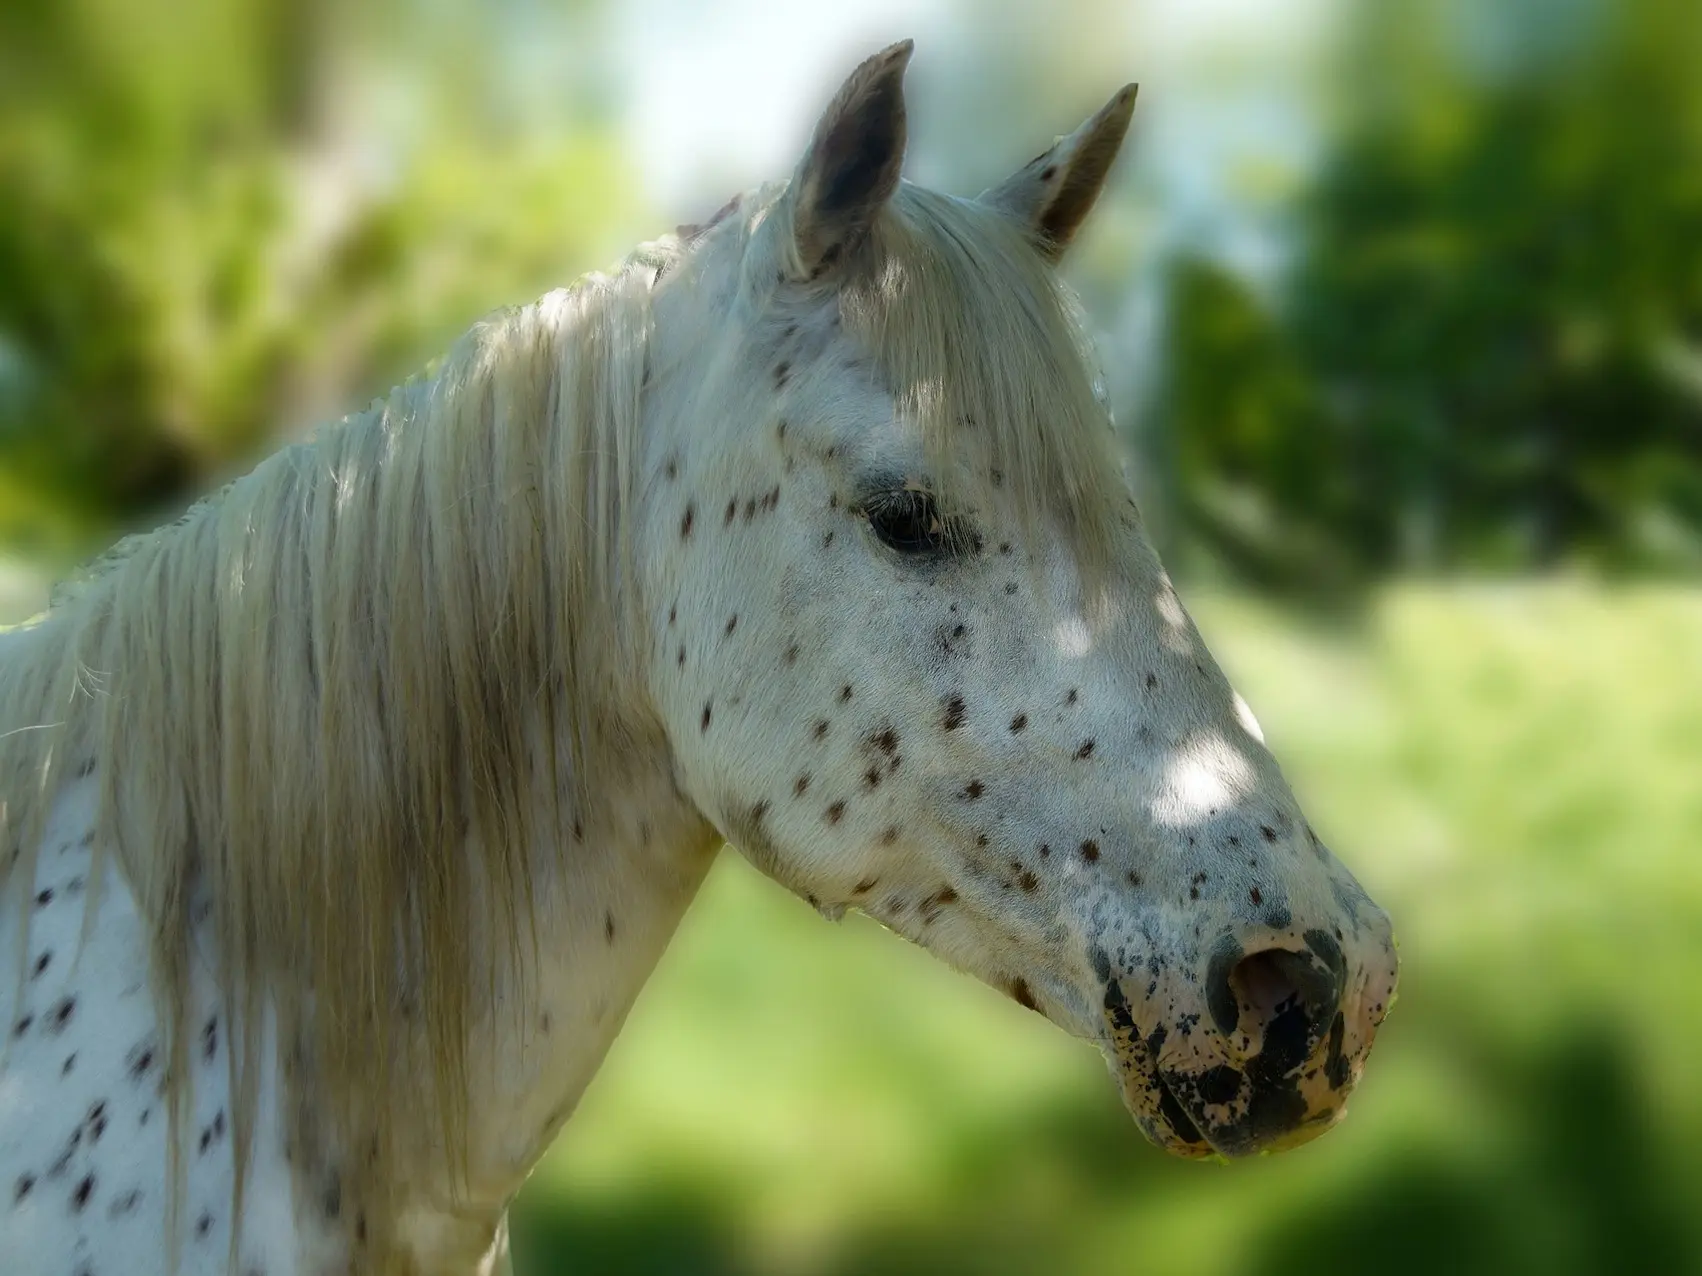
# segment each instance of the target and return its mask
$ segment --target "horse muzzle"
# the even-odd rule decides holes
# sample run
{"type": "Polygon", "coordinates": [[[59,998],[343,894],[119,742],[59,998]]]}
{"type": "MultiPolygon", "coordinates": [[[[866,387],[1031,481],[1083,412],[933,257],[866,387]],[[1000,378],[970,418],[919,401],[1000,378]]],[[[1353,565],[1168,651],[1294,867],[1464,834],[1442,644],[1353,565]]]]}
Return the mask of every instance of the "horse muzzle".
{"type": "Polygon", "coordinates": [[[1224,934],[1201,962],[1171,961],[1154,954],[1143,969],[1107,973],[1103,981],[1103,1041],[1126,1106],[1151,1142],[1179,1157],[1240,1156],[1295,1147],[1320,1135],[1340,1118],[1396,990],[1398,966],[1388,917],[1369,907],[1358,917],[1347,949],[1336,933],[1320,930],[1224,934]]]}

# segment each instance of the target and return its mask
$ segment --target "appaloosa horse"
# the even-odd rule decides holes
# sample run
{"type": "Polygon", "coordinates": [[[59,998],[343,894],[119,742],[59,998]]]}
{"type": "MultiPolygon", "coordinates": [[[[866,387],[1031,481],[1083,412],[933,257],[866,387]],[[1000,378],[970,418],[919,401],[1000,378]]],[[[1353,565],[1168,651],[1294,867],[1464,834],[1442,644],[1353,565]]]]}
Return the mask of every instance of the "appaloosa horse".
{"type": "Polygon", "coordinates": [[[505,1208],[573,1108],[724,840],[829,916],[857,907],[1105,1051],[1135,1121],[1156,1144],[1184,1156],[1251,1153],[1312,1138],[1341,1112],[1397,977],[1388,921],[1308,826],[1249,713],[1213,662],[1143,534],[1056,262],[1096,200],[1131,118],[1133,88],[998,187],[971,201],[903,184],[905,43],[862,64],[831,103],[791,181],[737,198],[715,221],[641,249],[619,269],[478,325],[435,374],[270,459],[168,527],[125,543],[0,646],[1,948],[18,966],[0,986],[0,1270],[10,1275],[468,1273],[505,1267],[505,1208]]]}

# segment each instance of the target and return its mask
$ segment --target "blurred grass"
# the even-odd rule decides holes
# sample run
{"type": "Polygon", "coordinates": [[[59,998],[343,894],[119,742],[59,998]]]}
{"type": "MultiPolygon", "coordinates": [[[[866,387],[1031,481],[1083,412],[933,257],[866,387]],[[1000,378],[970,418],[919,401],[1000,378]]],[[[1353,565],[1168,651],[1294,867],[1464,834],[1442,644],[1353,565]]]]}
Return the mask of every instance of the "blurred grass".
{"type": "Polygon", "coordinates": [[[717,869],[560,1144],[522,1195],[515,1228],[520,1271],[740,1274],[1107,1272],[1277,1274],[1326,1271],[1540,1273],[1702,1270],[1702,1228],[1691,1206],[1702,1186],[1702,1120],[1692,1062],[1702,1041],[1702,870],[1695,847],[1702,820],[1702,593],[1560,583],[1386,587],[1352,618],[1321,623],[1230,595],[1195,599],[1200,625],[1260,718],[1314,822],[1397,919],[1404,961],[1403,992],[1344,1126],[1298,1152],[1228,1168],[1170,1162],[1140,1141],[1093,1051],[856,917],[833,929],[729,855],[717,869]]]}

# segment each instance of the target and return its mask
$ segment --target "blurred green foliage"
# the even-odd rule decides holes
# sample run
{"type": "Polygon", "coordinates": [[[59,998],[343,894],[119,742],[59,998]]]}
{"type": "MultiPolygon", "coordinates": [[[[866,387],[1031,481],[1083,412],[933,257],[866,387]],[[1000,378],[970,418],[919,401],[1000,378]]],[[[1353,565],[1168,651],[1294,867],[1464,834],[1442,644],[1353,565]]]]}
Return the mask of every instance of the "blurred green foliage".
{"type": "Polygon", "coordinates": [[[1214,262],[1184,258],[1173,267],[1165,435],[1176,451],[1178,497],[1187,529],[1245,574],[1269,583],[1338,583],[1392,568],[1547,566],[1568,558],[1624,567],[1691,569],[1702,563],[1702,75],[1702,10],[1689,0],[1536,1],[1491,5],[1392,0],[1349,8],[1336,127],[1319,174],[1292,207],[1293,258],[1268,297],[1214,262]]]}
{"type": "Polygon", "coordinates": [[[637,217],[634,187],[609,124],[592,113],[523,128],[486,110],[469,45],[438,31],[436,56],[414,52],[427,68],[451,64],[415,126],[420,140],[383,156],[365,155],[347,116],[384,105],[365,71],[366,97],[349,88],[346,61],[372,60],[406,28],[383,4],[361,10],[366,26],[325,2],[242,0],[177,4],[169,16],[114,0],[34,1],[0,7],[0,389],[0,542],[51,558],[84,550],[187,501],[287,431],[348,410],[425,365],[478,315],[554,287],[610,252],[637,217]]]}
{"type": "Polygon", "coordinates": [[[1295,1276],[1357,1272],[1563,1275],[1702,1271],[1702,1093],[1694,1083],[1702,1010],[1695,937],[1702,928],[1702,881],[1693,846],[1702,821],[1702,704],[1672,689],[1694,686],[1702,600],[1690,591],[1561,585],[1379,588],[1356,622],[1338,627],[1240,597],[1208,594],[1192,606],[1208,640],[1251,702],[1315,824],[1396,919],[1403,960],[1402,990],[1342,1126],[1300,1150],[1229,1167],[1175,1163],[1140,1141],[1096,1052],[858,917],[833,928],[730,855],[716,869],[557,1149],[520,1197],[516,1249],[533,1272],[804,1276],[1142,1273],[1146,1276],[1295,1276]]]}

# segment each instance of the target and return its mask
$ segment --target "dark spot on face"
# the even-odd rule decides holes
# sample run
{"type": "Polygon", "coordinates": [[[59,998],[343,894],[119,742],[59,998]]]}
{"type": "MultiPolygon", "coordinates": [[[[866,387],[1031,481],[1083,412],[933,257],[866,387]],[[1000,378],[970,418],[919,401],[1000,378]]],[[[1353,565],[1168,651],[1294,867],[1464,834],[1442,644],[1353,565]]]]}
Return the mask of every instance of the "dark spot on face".
{"type": "Polygon", "coordinates": [[[1260,825],[1260,832],[1266,841],[1274,843],[1277,839],[1277,834],[1274,828],[1267,825],[1260,825]]]}
{"type": "Polygon", "coordinates": [[[945,703],[945,713],[943,721],[944,730],[955,730],[962,726],[965,715],[965,705],[961,696],[952,696],[945,703]]]}
{"type": "Polygon", "coordinates": [[[1018,880],[1022,890],[1027,893],[1033,893],[1037,888],[1039,883],[1037,877],[1032,871],[1025,869],[1019,875],[1018,880]]]}
{"type": "Polygon", "coordinates": [[[1014,596],[1018,591],[1018,584],[1014,581],[1005,583],[1004,591],[1007,596],[1014,596]]]}
{"type": "Polygon", "coordinates": [[[73,1212],[80,1213],[87,1207],[95,1186],[95,1176],[91,1173],[86,1175],[79,1181],[74,1190],[71,1199],[73,1212]]]}
{"type": "Polygon", "coordinates": [[[1011,553],[1012,547],[1009,542],[1001,542],[998,547],[998,552],[1002,555],[1007,555],[1011,553]]]}
{"type": "Polygon", "coordinates": [[[898,736],[892,728],[887,727],[871,737],[871,743],[883,753],[889,756],[895,752],[898,744],[898,736]]]}
{"type": "Polygon", "coordinates": [[[1098,844],[1095,840],[1089,839],[1083,841],[1080,846],[1080,852],[1084,861],[1090,863],[1098,862],[1100,854],[1100,849],[1098,844]]]}
{"type": "Polygon", "coordinates": [[[1166,1086],[1161,1086],[1159,1108],[1161,1115],[1178,1139],[1188,1143],[1200,1143],[1204,1141],[1197,1126],[1181,1105],[1170,1088],[1166,1086]]]}
{"type": "Polygon", "coordinates": [[[26,1172],[17,1178],[14,1188],[14,1204],[21,1202],[31,1193],[37,1181],[33,1175],[26,1172]]]}
{"type": "Polygon", "coordinates": [[[1150,690],[1156,688],[1158,684],[1158,679],[1156,673],[1148,671],[1145,676],[1145,687],[1150,690]]]}
{"type": "Polygon", "coordinates": [[[64,1060],[61,1067],[61,1077],[69,1076],[74,1069],[77,1061],[77,1053],[72,1051],[64,1060]]]}
{"type": "Polygon", "coordinates": [[[1018,713],[1011,721],[1009,728],[1010,732],[1014,734],[1022,732],[1026,728],[1028,721],[1027,715],[1018,713]]]}
{"type": "Polygon", "coordinates": [[[34,1021],[34,1016],[30,1014],[25,1014],[16,1021],[13,1031],[14,1037],[20,1038],[27,1033],[34,1021]]]}
{"type": "Polygon", "coordinates": [[[794,794],[801,797],[807,790],[811,781],[811,777],[809,773],[802,773],[796,779],[794,783],[794,794]]]}
{"type": "Polygon", "coordinates": [[[800,652],[799,644],[794,643],[789,645],[783,657],[784,663],[789,666],[795,664],[800,652]]]}
{"type": "Polygon", "coordinates": [[[712,714],[712,701],[706,701],[703,707],[700,718],[700,732],[706,732],[711,722],[712,714]]]}
{"type": "Polygon", "coordinates": [[[1256,906],[1262,904],[1263,896],[1259,887],[1255,886],[1250,889],[1249,894],[1250,902],[1256,906]]]}
{"type": "Polygon", "coordinates": [[[1340,1090],[1348,1084],[1351,1074],[1350,1066],[1344,1054],[1345,1023],[1343,1014],[1338,1011],[1333,1018],[1329,1032],[1324,1070],[1327,1081],[1333,1089],[1340,1090]]]}
{"type": "Polygon", "coordinates": [[[322,1194],[321,1204],[324,1217],[329,1220],[335,1220],[340,1216],[342,1200],[341,1196],[340,1177],[333,1172],[322,1194]]]}
{"type": "Polygon", "coordinates": [[[881,833],[880,844],[889,846],[895,844],[900,835],[900,830],[895,826],[890,826],[881,833]]]}
{"type": "Polygon", "coordinates": [[[1095,743],[1092,739],[1083,742],[1076,751],[1074,756],[1076,760],[1085,760],[1091,756],[1095,747],[1095,743]]]}
{"type": "Polygon", "coordinates": [[[877,886],[879,881],[878,877],[871,876],[863,879],[856,884],[853,889],[853,893],[859,895],[865,894],[872,890],[877,886]]]}
{"type": "Polygon", "coordinates": [[[848,684],[842,686],[839,695],[839,699],[840,703],[849,703],[853,697],[853,688],[848,684]]]}
{"type": "Polygon", "coordinates": [[[1236,1098],[1240,1091],[1242,1076],[1238,1070],[1226,1064],[1220,1064],[1209,1069],[1201,1075],[1198,1085],[1198,1096],[1208,1104],[1221,1105],[1229,1103],[1236,1098]]]}
{"type": "Polygon", "coordinates": [[[917,907],[925,924],[932,924],[944,908],[958,900],[958,893],[949,885],[943,885],[935,892],[922,900],[917,907]]]}
{"type": "Polygon", "coordinates": [[[1077,688],[1071,688],[1066,695],[1066,704],[1073,705],[1078,702],[1079,694],[1077,688]]]}
{"type": "Polygon", "coordinates": [[[218,1038],[217,1033],[217,1021],[216,1016],[208,1019],[202,1030],[203,1061],[211,1062],[216,1055],[218,1038]]]}
{"type": "Polygon", "coordinates": [[[737,514],[738,504],[737,499],[735,498],[728,501],[724,514],[724,525],[730,525],[734,520],[737,514]]]}
{"type": "Polygon", "coordinates": [[[738,615],[734,614],[729,617],[724,628],[724,637],[729,636],[735,631],[738,621],[738,615]]]}
{"type": "Polygon", "coordinates": [[[1133,887],[1139,888],[1142,884],[1142,879],[1140,874],[1136,871],[1130,870],[1126,875],[1128,883],[1133,887]]]}
{"type": "Polygon", "coordinates": [[[611,945],[615,942],[616,930],[616,923],[611,910],[605,912],[604,929],[606,942],[611,945]]]}
{"type": "Polygon", "coordinates": [[[823,549],[827,548],[832,545],[834,537],[834,532],[830,530],[824,534],[823,541],[823,549]]]}
{"type": "Polygon", "coordinates": [[[1043,858],[1049,857],[1051,853],[1051,849],[1049,844],[1042,844],[1039,848],[1039,855],[1043,858]]]}
{"type": "Polygon", "coordinates": [[[691,535],[695,519],[695,508],[693,504],[688,503],[681,520],[680,530],[682,539],[688,539],[691,535]]]}
{"type": "Polygon", "coordinates": [[[776,389],[783,388],[786,384],[789,375],[790,367],[789,362],[783,361],[776,366],[774,375],[776,389]]]}
{"type": "Polygon", "coordinates": [[[846,805],[845,801],[841,800],[833,803],[826,809],[825,818],[831,824],[837,824],[844,816],[846,805]]]}
{"type": "Polygon", "coordinates": [[[757,507],[756,499],[747,499],[744,509],[743,516],[744,521],[748,523],[752,521],[757,507]]]}
{"type": "Polygon", "coordinates": [[[1039,1008],[1030,988],[1026,981],[1020,978],[1014,978],[1010,986],[1010,994],[1015,1001],[1026,1009],[1037,1012],[1039,1008]]]}
{"type": "Polygon", "coordinates": [[[984,786],[979,780],[972,780],[965,787],[960,796],[964,799],[973,801],[979,799],[985,791],[984,786]]]}
{"type": "Polygon", "coordinates": [[[823,719],[816,722],[813,732],[814,737],[817,741],[824,739],[828,732],[830,724],[827,720],[823,719]]]}
{"type": "Polygon", "coordinates": [[[35,904],[37,908],[41,908],[45,907],[52,902],[54,895],[52,888],[43,888],[35,897],[35,904]]]}
{"type": "Polygon", "coordinates": [[[1041,171],[1040,177],[1043,182],[1050,182],[1056,174],[1056,165],[1049,165],[1041,171]]]}

